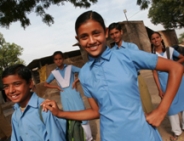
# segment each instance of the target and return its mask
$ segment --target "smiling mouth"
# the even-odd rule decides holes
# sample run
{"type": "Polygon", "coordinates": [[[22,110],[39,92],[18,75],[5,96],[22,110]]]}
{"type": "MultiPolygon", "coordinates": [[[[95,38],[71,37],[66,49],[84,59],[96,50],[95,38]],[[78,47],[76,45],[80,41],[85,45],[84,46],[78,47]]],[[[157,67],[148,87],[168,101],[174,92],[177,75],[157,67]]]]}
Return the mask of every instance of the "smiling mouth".
{"type": "Polygon", "coordinates": [[[10,95],[8,96],[12,99],[10,100],[18,100],[16,99],[20,96],[17,94],[13,94],[15,95],[10,95]]]}
{"type": "Polygon", "coordinates": [[[97,49],[99,45],[93,45],[95,46],[86,47],[89,48],[91,50],[96,50],[97,49]]]}

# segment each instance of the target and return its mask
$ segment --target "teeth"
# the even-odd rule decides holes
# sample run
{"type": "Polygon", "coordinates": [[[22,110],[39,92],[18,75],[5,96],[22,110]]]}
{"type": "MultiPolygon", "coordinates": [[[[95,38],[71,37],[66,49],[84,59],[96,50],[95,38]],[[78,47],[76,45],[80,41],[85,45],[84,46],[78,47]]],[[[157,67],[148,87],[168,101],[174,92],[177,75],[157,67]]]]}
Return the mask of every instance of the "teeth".
{"type": "Polygon", "coordinates": [[[17,95],[10,96],[14,99],[18,97],[18,96],[19,95],[17,95]]]}

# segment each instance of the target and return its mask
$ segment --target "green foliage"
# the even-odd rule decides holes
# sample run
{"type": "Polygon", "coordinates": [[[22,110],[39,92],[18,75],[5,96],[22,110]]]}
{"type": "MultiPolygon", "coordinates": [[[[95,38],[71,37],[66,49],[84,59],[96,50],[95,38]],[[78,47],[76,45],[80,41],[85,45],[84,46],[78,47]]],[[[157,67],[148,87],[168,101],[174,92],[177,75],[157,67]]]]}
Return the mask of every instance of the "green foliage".
{"type": "Polygon", "coordinates": [[[30,25],[30,19],[26,16],[32,12],[34,12],[43,19],[41,20],[48,25],[50,25],[54,23],[54,18],[50,15],[45,12],[45,10],[49,8],[52,5],[64,5],[64,2],[68,2],[72,3],[75,7],[79,7],[82,8],[82,7],[86,8],[90,7],[92,3],[96,3],[98,1],[96,0],[0,0],[0,26],[5,27],[9,27],[11,23],[18,21],[20,21],[22,27],[25,28],[30,25]]]}
{"type": "Polygon", "coordinates": [[[151,18],[151,22],[156,25],[159,24],[161,24],[165,27],[163,28],[169,29],[176,28],[180,28],[184,27],[184,0],[160,0],[157,2],[153,3],[149,11],[149,13],[148,17],[151,18]]]}
{"type": "Polygon", "coordinates": [[[150,3],[152,2],[149,0],[137,0],[137,5],[140,5],[140,9],[143,10],[148,8],[150,3]]]}
{"type": "Polygon", "coordinates": [[[22,54],[23,48],[22,48],[14,43],[11,44],[5,41],[5,39],[4,39],[2,34],[0,34],[0,76],[1,74],[1,73],[4,69],[10,65],[21,63],[24,64],[24,63],[25,62],[18,57],[22,54]]]}
{"type": "Polygon", "coordinates": [[[184,43],[184,33],[183,33],[179,35],[180,37],[178,39],[179,43],[184,43]]]}
{"type": "Polygon", "coordinates": [[[163,28],[169,29],[176,28],[180,28],[184,27],[184,0],[137,0],[137,4],[140,5],[141,10],[147,9],[148,8],[150,4],[152,4],[150,10],[149,8],[149,12],[148,16],[151,20],[152,23],[156,25],[159,24],[161,24],[165,27],[163,28]]]}

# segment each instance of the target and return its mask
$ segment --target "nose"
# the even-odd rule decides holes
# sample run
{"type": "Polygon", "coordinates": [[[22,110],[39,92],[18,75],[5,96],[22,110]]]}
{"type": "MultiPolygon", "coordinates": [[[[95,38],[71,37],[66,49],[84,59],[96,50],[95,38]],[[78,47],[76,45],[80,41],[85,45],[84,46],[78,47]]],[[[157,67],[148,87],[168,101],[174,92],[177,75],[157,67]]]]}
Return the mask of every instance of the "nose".
{"type": "Polygon", "coordinates": [[[9,93],[12,94],[15,92],[15,89],[13,85],[12,85],[10,86],[9,87],[9,93]]]}
{"type": "Polygon", "coordinates": [[[90,36],[89,39],[89,44],[94,44],[96,41],[96,39],[92,36],[90,36]]]}

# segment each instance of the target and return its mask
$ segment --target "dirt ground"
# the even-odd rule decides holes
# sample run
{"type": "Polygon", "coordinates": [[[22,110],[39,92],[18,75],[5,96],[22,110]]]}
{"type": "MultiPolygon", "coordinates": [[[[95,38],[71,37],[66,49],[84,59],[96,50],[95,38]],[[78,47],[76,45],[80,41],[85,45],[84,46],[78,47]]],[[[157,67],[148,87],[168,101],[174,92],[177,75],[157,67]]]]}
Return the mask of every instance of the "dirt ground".
{"type": "MultiPolygon", "coordinates": [[[[152,101],[154,108],[156,108],[160,102],[160,96],[159,98],[157,88],[153,79],[152,72],[147,70],[143,70],[145,71],[141,71],[141,74],[145,80],[152,99],[152,101]]],[[[162,137],[163,141],[170,141],[170,139],[169,139],[172,134],[170,124],[167,116],[164,120],[158,129],[162,137]]],[[[92,134],[94,139],[93,141],[100,141],[100,132],[99,121],[97,118],[96,120],[92,120],[90,121],[90,125],[92,130],[92,134]]],[[[86,107],[87,107],[88,109],[89,105],[86,98],[83,94],[80,84],[78,86],[79,91],[80,91],[84,102],[86,107]]],[[[55,100],[59,103],[60,100],[59,95],[60,94],[53,94],[46,97],[55,100]]],[[[12,110],[10,108],[5,110],[4,109],[4,114],[6,115],[8,120],[10,121],[11,115],[12,110]]],[[[181,136],[180,136],[178,141],[184,141],[184,134],[183,132],[181,136]]],[[[7,103],[3,106],[7,105],[7,103]]],[[[141,130],[141,127],[140,128],[141,130]]]]}

